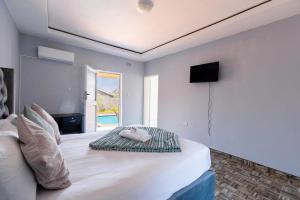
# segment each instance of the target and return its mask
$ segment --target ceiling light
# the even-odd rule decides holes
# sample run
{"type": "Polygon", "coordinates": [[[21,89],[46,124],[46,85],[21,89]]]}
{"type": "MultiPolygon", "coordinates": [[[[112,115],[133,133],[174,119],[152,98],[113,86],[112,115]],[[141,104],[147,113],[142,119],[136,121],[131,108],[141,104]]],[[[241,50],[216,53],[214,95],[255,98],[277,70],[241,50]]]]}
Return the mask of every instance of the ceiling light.
{"type": "Polygon", "coordinates": [[[137,6],[138,11],[142,12],[140,13],[150,12],[152,9],[154,5],[154,2],[151,0],[138,0],[138,8],[137,6]]]}

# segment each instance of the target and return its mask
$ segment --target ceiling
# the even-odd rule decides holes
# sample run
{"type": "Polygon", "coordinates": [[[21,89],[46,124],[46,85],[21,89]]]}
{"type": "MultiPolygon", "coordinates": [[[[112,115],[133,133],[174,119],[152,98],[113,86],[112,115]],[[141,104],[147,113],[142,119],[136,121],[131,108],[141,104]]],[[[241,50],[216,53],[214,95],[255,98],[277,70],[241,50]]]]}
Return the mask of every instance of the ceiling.
{"type": "Polygon", "coordinates": [[[141,13],[137,11],[137,0],[21,0],[5,0],[8,8],[17,25],[20,32],[50,39],[56,41],[131,59],[141,61],[147,61],[225,37],[260,26],[295,15],[300,14],[300,0],[294,0],[183,0],[154,0],[154,7],[152,11],[148,13],[141,13]]]}

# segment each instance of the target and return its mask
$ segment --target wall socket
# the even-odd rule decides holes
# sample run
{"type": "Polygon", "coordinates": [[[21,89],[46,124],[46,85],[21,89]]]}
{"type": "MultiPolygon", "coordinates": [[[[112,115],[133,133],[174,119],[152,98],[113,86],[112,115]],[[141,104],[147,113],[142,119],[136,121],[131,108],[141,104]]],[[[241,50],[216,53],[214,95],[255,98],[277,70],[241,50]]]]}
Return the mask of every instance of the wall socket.
{"type": "Polygon", "coordinates": [[[188,122],[184,122],[183,125],[187,127],[188,125],[189,127],[189,123],[188,122]]]}

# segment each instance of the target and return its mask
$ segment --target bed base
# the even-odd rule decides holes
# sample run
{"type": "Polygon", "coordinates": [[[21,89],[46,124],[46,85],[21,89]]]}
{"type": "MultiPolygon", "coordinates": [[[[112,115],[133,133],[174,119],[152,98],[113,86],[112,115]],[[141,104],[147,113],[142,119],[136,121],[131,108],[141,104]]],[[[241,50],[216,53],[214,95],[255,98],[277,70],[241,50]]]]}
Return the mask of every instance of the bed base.
{"type": "Polygon", "coordinates": [[[192,183],[173,194],[168,200],[214,200],[215,198],[214,192],[215,194],[216,175],[214,171],[210,170],[206,172],[200,177],[192,183]]]}

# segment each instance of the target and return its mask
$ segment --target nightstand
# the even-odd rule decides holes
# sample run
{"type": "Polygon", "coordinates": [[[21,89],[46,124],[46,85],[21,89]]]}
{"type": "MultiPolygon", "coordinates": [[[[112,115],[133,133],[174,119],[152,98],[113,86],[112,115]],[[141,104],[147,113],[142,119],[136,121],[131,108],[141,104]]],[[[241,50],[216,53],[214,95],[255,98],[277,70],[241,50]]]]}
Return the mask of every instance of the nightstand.
{"type": "Polygon", "coordinates": [[[83,115],[80,113],[70,113],[66,114],[52,114],[53,117],[56,121],[59,127],[61,134],[72,134],[81,133],[83,132],[82,127],[83,127],[82,122],[83,121],[82,118],[83,115]]]}

